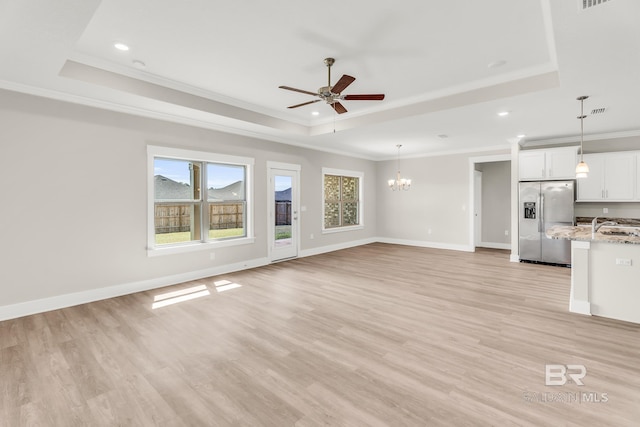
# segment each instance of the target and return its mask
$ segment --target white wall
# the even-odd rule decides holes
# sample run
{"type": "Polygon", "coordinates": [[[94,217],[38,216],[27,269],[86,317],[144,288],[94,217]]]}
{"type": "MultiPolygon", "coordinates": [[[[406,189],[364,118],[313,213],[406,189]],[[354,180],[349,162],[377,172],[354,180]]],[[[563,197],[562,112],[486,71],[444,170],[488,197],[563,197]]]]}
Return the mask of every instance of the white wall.
{"type": "MultiPolygon", "coordinates": [[[[301,216],[301,249],[308,252],[319,251],[374,239],[376,235],[376,162],[343,156],[102,110],[0,90],[0,182],[3,188],[3,206],[0,210],[0,261],[0,320],[2,308],[41,299],[80,293],[88,298],[99,294],[109,296],[113,291],[97,292],[103,288],[129,290],[155,286],[195,274],[223,270],[227,266],[253,265],[266,262],[267,252],[266,192],[266,162],[270,160],[301,165],[301,205],[308,209],[301,216]],[[210,251],[149,257],[146,250],[147,208],[146,148],[148,144],[194,149],[255,158],[255,244],[217,249],[214,262],[210,258],[210,251]],[[365,226],[363,230],[322,235],[322,219],[322,167],[362,171],[365,175],[365,226]]],[[[63,305],[78,299],[57,301],[63,305]]]]}
{"type": "MultiPolygon", "coordinates": [[[[386,181],[395,176],[396,160],[379,162],[377,168],[379,180],[378,209],[378,235],[385,241],[468,251],[474,250],[470,227],[470,213],[473,208],[470,204],[470,170],[469,157],[476,157],[479,153],[470,153],[419,158],[401,159],[399,165],[403,177],[412,178],[412,188],[406,192],[393,192],[386,187],[386,181]]],[[[508,153],[508,149],[502,152],[484,152],[480,155],[503,154],[508,153]]]]}

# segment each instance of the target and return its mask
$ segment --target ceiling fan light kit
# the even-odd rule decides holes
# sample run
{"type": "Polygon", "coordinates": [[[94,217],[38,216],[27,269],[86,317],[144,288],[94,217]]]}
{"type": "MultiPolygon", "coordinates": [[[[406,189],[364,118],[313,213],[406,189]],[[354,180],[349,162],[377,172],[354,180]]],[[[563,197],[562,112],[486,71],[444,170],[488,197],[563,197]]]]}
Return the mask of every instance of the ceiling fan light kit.
{"type": "Polygon", "coordinates": [[[302,93],[309,95],[318,97],[318,99],[294,105],[288,107],[289,109],[296,108],[318,102],[324,101],[332,107],[339,115],[347,112],[347,110],[339,101],[344,100],[368,100],[379,101],[384,99],[385,94],[368,94],[342,95],[342,91],[355,81],[355,77],[344,74],[335,85],[331,86],[331,67],[335,62],[335,58],[325,58],[324,62],[328,70],[327,86],[320,87],[316,93],[287,86],[279,86],[279,88],[302,93]]]}

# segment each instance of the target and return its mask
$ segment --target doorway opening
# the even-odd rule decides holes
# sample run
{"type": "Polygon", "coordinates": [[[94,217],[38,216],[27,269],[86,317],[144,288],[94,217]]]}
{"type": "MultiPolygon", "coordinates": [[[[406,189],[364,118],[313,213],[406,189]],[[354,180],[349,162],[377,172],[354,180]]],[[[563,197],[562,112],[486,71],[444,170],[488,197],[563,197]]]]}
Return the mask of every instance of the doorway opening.
{"type": "Polygon", "coordinates": [[[509,250],[512,248],[512,219],[511,204],[512,200],[511,155],[501,155],[470,158],[470,194],[471,198],[470,227],[470,235],[469,239],[473,248],[485,248],[509,250]]]}

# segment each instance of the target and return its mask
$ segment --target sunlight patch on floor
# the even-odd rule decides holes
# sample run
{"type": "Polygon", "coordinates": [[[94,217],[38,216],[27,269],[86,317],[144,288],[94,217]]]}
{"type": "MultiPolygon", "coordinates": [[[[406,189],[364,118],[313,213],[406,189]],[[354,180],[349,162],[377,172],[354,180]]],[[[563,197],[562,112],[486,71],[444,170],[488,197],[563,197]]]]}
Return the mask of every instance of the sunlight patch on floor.
{"type": "Polygon", "coordinates": [[[241,287],[242,285],[226,280],[221,280],[219,281],[215,281],[214,284],[218,293],[233,289],[241,287]]]}
{"type": "Polygon", "coordinates": [[[154,302],[151,309],[155,309],[182,302],[210,295],[209,291],[205,284],[192,287],[154,296],[154,302]]]}

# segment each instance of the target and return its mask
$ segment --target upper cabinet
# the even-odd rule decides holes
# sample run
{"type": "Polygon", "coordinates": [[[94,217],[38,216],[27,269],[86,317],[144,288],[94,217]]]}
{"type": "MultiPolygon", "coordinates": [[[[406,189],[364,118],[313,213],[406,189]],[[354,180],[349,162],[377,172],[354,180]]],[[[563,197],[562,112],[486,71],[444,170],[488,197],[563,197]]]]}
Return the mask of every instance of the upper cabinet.
{"type": "Polygon", "coordinates": [[[527,150],[519,152],[519,181],[575,179],[575,168],[577,164],[577,153],[578,147],[564,147],[558,148],[527,150]]]}
{"type": "Polygon", "coordinates": [[[639,156],[637,152],[619,152],[617,153],[605,153],[585,154],[584,159],[590,170],[587,178],[577,179],[577,201],[606,201],[610,202],[640,200],[640,194],[636,194],[636,188],[640,178],[636,171],[636,161],[639,156]]]}

